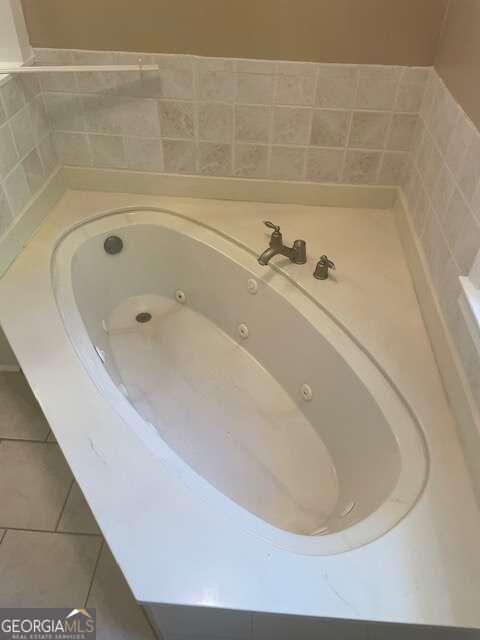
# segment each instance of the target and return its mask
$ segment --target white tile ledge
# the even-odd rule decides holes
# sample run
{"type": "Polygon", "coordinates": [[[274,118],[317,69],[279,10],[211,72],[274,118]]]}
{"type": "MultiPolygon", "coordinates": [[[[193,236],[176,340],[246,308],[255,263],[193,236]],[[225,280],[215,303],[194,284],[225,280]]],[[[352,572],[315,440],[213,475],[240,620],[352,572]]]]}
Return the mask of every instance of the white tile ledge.
{"type": "Polygon", "coordinates": [[[459,298],[459,303],[468,328],[480,358],[480,289],[477,288],[468,277],[461,277],[459,278],[462,288],[462,292],[459,298]]]}
{"type": "MultiPolygon", "coordinates": [[[[5,62],[4,64],[5,66],[18,67],[28,66],[32,65],[35,59],[35,55],[31,55],[24,63],[11,63],[5,62]]],[[[10,74],[0,74],[0,87],[5,84],[11,79],[12,75],[10,74]]]]}

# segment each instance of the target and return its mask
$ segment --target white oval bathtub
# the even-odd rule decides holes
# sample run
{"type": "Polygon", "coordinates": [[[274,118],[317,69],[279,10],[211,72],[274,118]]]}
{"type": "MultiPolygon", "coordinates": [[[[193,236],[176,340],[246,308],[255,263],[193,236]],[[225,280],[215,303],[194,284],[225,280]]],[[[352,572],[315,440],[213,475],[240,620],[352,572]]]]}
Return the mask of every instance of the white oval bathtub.
{"type": "Polygon", "coordinates": [[[215,500],[227,519],[281,547],[303,554],[333,554],[364,545],[390,530],[413,507],[421,492],[427,475],[427,456],[421,431],[406,404],[366,352],[296,284],[278,269],[258,266],[253,252],[213,230],[170,211],[132,210],[106,214],[69,231],[58,243],[51,266],[57,303],[70,338],[88,372],[113,407],[166,466],[203,499],[215,500]],[[104,240],[113,234],[123,239],[123,251],[113,256],[104,252],[104,240]],[[139,322],[142,313],[151,314],[149,322],[139,322]]]}

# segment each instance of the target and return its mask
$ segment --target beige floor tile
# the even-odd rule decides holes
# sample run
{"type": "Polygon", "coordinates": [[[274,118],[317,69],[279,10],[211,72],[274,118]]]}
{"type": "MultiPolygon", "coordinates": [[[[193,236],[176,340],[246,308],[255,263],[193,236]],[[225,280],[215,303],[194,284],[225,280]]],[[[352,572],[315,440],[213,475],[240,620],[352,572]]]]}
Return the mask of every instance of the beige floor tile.
{"type": "Polygon", "coordinates": [[[57,444],[22,442],[3,440],[0,445],[0,527],[51,530],[55,529],[72,481],[72,475],[57,444]]]}
{"type": "Polygon", "coordinates": [[[89,534],[101,534],[90,509],[77,483],[75,482],[70,492],[61,518],[57,530],[60,532],[82,533],[89,534]]]}
{"type": "Polygon", "coordinates": [[[107,546],[104,545],[88,601],[87,607],[96,607],[97,621],[97,640],[154,640],[155,637],[142,611],[134,599],[126,583],[107,546]]]}
{"type": "Polygon", "coordinates": [[[84,606],[101,544],[101,538],[92,536],[79,536],[64,534],[8,530],[0,547],[0,607],[65,607],[80,608],[84,606]]]}
{"type": "Polygon", "coordinates": [[[44,441],[49,431],[49,426],[22,373],[0,373],[0,438],[11,438],[44,441]]]}

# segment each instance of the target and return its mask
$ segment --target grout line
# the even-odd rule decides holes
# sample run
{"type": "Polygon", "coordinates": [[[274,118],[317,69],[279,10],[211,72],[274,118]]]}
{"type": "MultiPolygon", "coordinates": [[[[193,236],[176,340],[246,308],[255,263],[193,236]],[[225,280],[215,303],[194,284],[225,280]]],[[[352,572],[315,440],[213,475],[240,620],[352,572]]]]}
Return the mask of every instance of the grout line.
{"type": "MultiPolygon", "coordinates": [[[[43,445],[47,444],[50,445],[54,444],[55,445],[59,444],[56,442],[47,442],[47,440],[41,440],[21,438],[14,438],[10,437],[0,436],[0,440],[5,441],[11,442],[26,443],[30,443],[43,445]]],[[[47,439],[50,432],[50,430],[48,435],[47,433],[47,439]]]]}
{"type": "Polygon", "coordinates": [[[140,604],[138,604],[139,607],[145,619],[148,626],[152,632],[154,637],[158,640],[162,640],[164,636],[159,636],[156,629],[155,628],[148,615],[144,606],[140,604]]]}
{"type": "MultiPolygon", "coordinates": [[[[275,143],[271,145],[267,142],[257,142],[238,140],[233,141],[233,142],[207,138],[199,138],[198,142],[209,142],[213,144],[232,144],[232,146],[239,144],[243,146],[280,147],[286,147],[294,149],[311,149],[339,150],[343,151],[347,149],[350,150],[370,153],[374,151],[377,152],[388,151],[389,153],[404,154],[410,152],[406,150],[385,149],[381,146],[373,147],[350,147],[346,145],[342,146],[331,146],[307,144],[275,143]]],[[[123,136],[119,134],[110,134],[91,132],[87,132],[64,130],[58,130],[60,133],[93,135],[100,136],[122,138],[123,136]]],[[[151,138],[159,141],[188,142],[195,143],[195,138],[174,138],[169,136],[159,138],[157,137],[151,138]]],[[[149,140],[149,138],[134,136],[125,136],[137,139],[145,139],[149,140]]]]}
{"type": "Polygon", "coordinates": [[[105,545],[105,542],[103,538],[99,548],[98,554],[94,567],[92,574],[91,580],[89,586],[85,599],[84,604],[85,608],[87,605],[87,603],[90,596],[93,585],[96,575],[100,560],[101,555],[105,545]]]}
{"type": "Polygon", "coordinates": [[[271,175],[272,149],[274,133],[274,105],[269,105],[271,106],[267,106],[268,112],[268,140],[267,144],[268,148],[267,153],[267,157],[266,176],[268,179],[271,175]]]}
{"type": "Polygon", "coordinates": [[[356,83],[353,101],[353,106],[350,112],[350,116],[347,134],[346,141],[344,148],[344,155],[341,168],[339,174],[339,179],[341,183],[344,183],[344,175],[346,167],[347,161],[347,155],[350,148],[349,145],[352,130],[353,126],[353,117],[355,110],[355,106],[357,102],[358,93],[360,85],[360,73],[358,69],[356,83]]]}
{"type": "Polygon", "coordinates": [[[310,108],[308,128],[308,136],[307,141],[308,143],[304,155],[303,180],[307,180],[308,173],[309,157],[309,149],[313,146],[311,142],[312,136],[314,115],[316,107],[316,99],[319,86],[320,78],[320,65],[317,65],[313,84],[313,90],[312,103],[309,108],[310,108]]]}
{"type": "Polygon", "coordinates": [[[96,538],[102,538],[102,534],[97,533],[95,534],[82,532],[60,531],[53,530],[49,529],[43,529],[20,527],[7,526],[3,527],[0,526],[0,528],[5,528],[5,530],[25,532],[43,533],[59,535],[78,536],[96,538]]]}
{"type": "Polygon", "coordinates": [[[75,482],[76,481],[73,477],[70,486],[68,490],[62,507],[59,514],[56,524],[55,528],[55,532],[58,532],[58,527],[59,525],[67,504],[69,498],[75,482]]]}

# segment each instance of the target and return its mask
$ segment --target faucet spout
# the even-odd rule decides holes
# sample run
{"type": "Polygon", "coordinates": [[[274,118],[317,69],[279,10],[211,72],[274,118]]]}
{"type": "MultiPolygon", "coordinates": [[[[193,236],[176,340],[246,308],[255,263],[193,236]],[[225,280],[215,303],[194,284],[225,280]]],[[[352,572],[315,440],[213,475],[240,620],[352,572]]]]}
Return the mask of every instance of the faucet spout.
{"type": "Polygon", "coordinates": [[[292,262],[296,264],[304,264],[307,262],[306,249],[306,245],[304,240],[295,240],[292,247],[284,246],[282,235],[280,231],[280,227],[266,220],[264,223],[267,227],[274,229],[271,236],[269,246],[257,259],[259,264],[265,267],[273,257],[277,255],[282,255],[287,257],[292,262]]]}
{"type": "Polygon", "coordinates": [[[282,253],[280,249],[276,247],[269,247],[259,256],[257,260],[259,264],[263,266],[267,266],[269,262],[274,256],[279,254],[282,253]]]}

